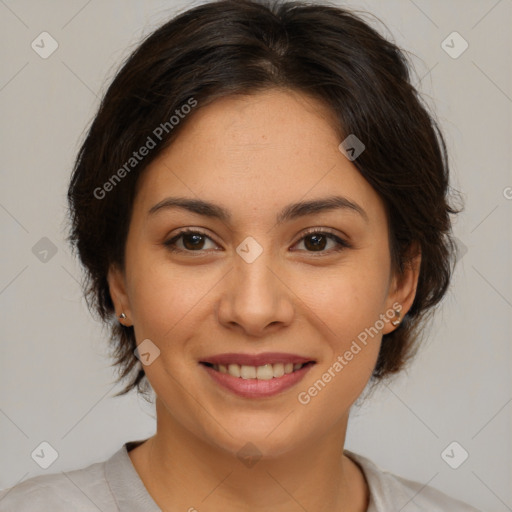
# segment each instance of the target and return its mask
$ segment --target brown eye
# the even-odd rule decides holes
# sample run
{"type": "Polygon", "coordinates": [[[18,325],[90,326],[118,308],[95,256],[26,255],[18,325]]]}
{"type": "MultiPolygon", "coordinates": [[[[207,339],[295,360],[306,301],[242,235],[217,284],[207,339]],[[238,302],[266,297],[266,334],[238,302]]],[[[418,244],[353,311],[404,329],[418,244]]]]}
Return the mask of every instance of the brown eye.
{"type": "Polygon", "coordinates": [[[194,234],[188,233],[183,235],[182,234],[183,245],[187,250],[202,249],[205,243],[204,236],[200,234],[194,234]]]}
{"type": "Polygon", "coordinates": [[[315,230],[317,231],[312,231],[306,234],[299,242],[304,244],[305,249],[307,252],[328,253],[339,251],[351,247],[349,243],[330,232],[321,231],[315,230]],[[326,247],[331,243],[330,248],[326,247]]]}
{"type": "Polygon", "coordinates": [[[304,238],[305,243],[305,247],[309,250],[316,251],[322,251],[325,247],[327,243],[327,237],[323,234],[316,233],[308,236],[304,238]]]}
{"type": "Polygon", "coordinates": [[[184,230],[168,241],[164,242],[164,244],[171,252],[199,252],[203,250],[206,250],[205,245],[211,238],[202,232],[194,230],[184,230]]]}

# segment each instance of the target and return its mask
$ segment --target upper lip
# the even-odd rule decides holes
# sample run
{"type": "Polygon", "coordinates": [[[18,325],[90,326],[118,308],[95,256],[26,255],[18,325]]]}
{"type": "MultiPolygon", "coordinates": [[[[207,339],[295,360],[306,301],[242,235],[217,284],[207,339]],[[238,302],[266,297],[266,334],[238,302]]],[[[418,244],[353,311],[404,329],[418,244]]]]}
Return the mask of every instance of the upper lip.
{"type": "Polygon", "coordinates": [[[314,362],[313,358],[304,357],[296,354],[271,352],[257,354],[229,353],[220,354],[207,357],[201,360],[202,363],[219,364],[225,365],[234,364],[250,366],[262,366],[266,364],[274,364],[281,363],[285,364],[289,363],[298,364],[296,363],[303,364],[309,362],[314,362]]]}

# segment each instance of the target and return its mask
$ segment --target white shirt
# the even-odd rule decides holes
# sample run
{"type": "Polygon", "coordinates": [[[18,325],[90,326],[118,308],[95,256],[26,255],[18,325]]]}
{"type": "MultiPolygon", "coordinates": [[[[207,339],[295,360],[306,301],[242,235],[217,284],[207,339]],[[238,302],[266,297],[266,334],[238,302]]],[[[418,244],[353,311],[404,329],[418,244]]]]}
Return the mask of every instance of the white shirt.
{"type": "MultiPolygon", "coordinates": [[[[94,463],[81,469],[52,474],[38,475],[7,489],[0,491],[0,512],[161,512],[145,487],[130,459],[128,451],[145,441],[140,440],[126,443],[108,459],[102,462],[94,463]]],[[[368,512],[458,512],[480,512],[475,508],[454,499],[429,486],[424,487],[421,483],[410,481],[382,470],[370,460],[345,449],[344,453],[358,464],[363,471],[369,488],[370,496],[368,512]]],[[[191,507],[201,510],[200,503],[191,503],[191,507]]]]}

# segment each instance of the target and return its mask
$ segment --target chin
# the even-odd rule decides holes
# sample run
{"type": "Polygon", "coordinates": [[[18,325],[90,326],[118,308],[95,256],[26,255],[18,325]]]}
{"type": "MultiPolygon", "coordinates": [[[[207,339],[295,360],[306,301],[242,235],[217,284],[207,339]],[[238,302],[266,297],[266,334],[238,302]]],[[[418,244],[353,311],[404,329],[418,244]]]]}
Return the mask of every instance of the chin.
{"type": "Polygon", "coordinates": [[[258,418],[252,414],[248,414],[243,417],[238,416],[237,420],[229,423],[229,428],[224,418],[222,425],[226,427],[227,432],[215,422],[203,428],[207,436],[202,436],[207,443],[221,449],[238,458],[251,455],[260,458],[266,458],[270,459],[278,457],[301,447],[307,441],[304,428],[292,420],[293,413],[288,416],[290,408],[283,412],[267,414],[262,419],[260,410],[258,418]]]}

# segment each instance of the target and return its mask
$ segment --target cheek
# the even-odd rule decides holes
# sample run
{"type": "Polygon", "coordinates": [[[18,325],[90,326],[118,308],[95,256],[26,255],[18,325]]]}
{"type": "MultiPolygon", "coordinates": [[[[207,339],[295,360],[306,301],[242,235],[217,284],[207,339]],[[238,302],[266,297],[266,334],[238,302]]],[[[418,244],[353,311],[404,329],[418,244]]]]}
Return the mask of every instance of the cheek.
{"type": "Polygon", "coordinates": [[[305,274],[297,275],[294,282],[294,290],[301,299],[331,331],[331,338],[335,336],[333,344],[342,344],[355,337],[363,330],[375,324],[384,309],[388,293],[389,276],[381,264],[375,264],[370,261],[365,264],[361,257],[359,261],[341,265],[335,270],[328,272],[324,269],[314,274],[305,274]]]}
{"type": "Polygon", "coordinates": [[[380,348],[382,327],[380,317],[384,310],[387,295],[388,275],[380,265],[376,265],[370,261],[365,265],[361,258],[357,264],[341,266],[334,274],[313,279],[298,278],[301,287],[298,293],[313,314],[309,314],[310,321],[315,322],[314,329],[326,342],[320,365],[316,368],[302,388],[303,392],[313,385],[312,398],[317,393],[319,398],[315,400],[317,405],[337,402],[342,408],[351,404],[363,390],[375,366],[380,348]]]}
{"type": "Polygon", "coordinates": [[[321,418],[325,426],[339,421],[343,411],[347,411],[361,394],[370,379],[378,357],[382,337],[379,329],[375,328],[382,310],[383,289],[375,286],[374,282],[358,279],[353,275],[331,284],[329,291],[318,294],[311,293],[310,306],[314,313],[310,318],[319,317],[314,328],[326,343],[319,364],[314,367],[297,392],[297,401],[307,412],[305,421],[310,423],[310,428],[316,428],[316,418],[321,418]]]}
{"type": "MultiPolygon", "coordinates": [[[[129,289],[130,300],[137,344],[148,338],[160,349],[160,355],[166,367],[175,367],[180,360],[180,366],[194,360],[189,351],[193,350],[194,344],[187,343],[190,338],[201,334],[199,326],[204,319],[212,314],[213,306],[210,302],[210,294],[223,275],[211,269],[202,269],[197,266],[182,266],[172,265],[165,256],[149,251],[139,251],[137,260],[132,259],[131,263],[129,289]]],[[[152,368],[146,367],[150,374],[152,368]]]]}
{"type": "Polygon", "coordinates": [[[207,292],[207,283],[196,278],[189,273],[177,272],[164,265],[157,266],[155,265],[145,271],[142,267],[134,276],[131,295],[131,301],[134,319],[134,323],[158,338],[166,335],[171,329],[178,328],[200,299],[207,292]]]}
{"type": "Polygon", "coordinates": [[[132,311],[136,341],[138,345],[144,340],[149,339],[160,351],[153,363],[145,366],[144,370],[153,388],[158,396],[165,396],[172,404],[183,401],[181,387],[174,385],[174,378],[183,381],[192,370],[196,363],[190,352],[194,345],[188,343],[189,339],[198,333],[197,315],[203,305],[201,299],[207,292],[207,284],[196,277],[192,277],[194,272],[181,272],[167,264],[140,265],[133,273],[131,297],[132,311]]]}

